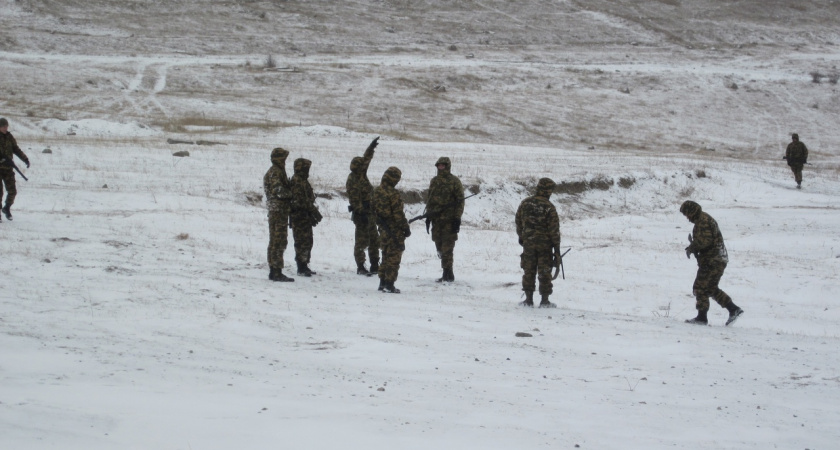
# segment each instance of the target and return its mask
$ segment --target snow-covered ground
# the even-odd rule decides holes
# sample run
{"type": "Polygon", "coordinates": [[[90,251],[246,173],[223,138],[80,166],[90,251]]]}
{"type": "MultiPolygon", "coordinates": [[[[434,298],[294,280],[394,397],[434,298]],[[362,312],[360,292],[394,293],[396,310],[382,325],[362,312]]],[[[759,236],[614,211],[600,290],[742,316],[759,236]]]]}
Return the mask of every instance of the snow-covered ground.
{"type": "Polygon", "coordinates": [[[0,222],[0,449],[510,449],[836,449],[840,440],[840,282],[840,127],[838,1],[690,0],[276,1],[272,2],[0,0],[0,112],[33,164],[19,180],[14,220],[0,222]],[[455,256],[455,283],[442,286],[435,247],[419,222],[409,237],[395,296],[376,292],[377,279],[356,276],[352,253],[353,230],[342,194],[350,163],[376,135],[382,137],[369,173],[375,183],[389,165],[401,167],[408,216],[419,214],[436,158],[447,155],[470,193],[455,256]],[[274,146],[290,149],[289,174],[295,157],[313,160],[311,179],[325,220],[316,228],[312,267],[319,274],[290,283],[270,283],[266,264],[267,224],[261,182],[274,146]],[[556,281],[555,310],[521,309],[519,253],[512,217],[519,203],[543,175],[562,183],[552,199],[561,213],[566,279],[556,281]],[[691,288],[697,264],[683,253],[691,226],[677,210],[684,199],[697,200],[720,224],[732,260],[720,284],[747,313],[732,327],[723,327],[727,314],[712,302],[709,328],[684,324],[695,312],[691,288]],[[801,191],[781,158],[791,132],[798,132],[812,153],[801,191]]]}
{"type": "MultiPolygon", "coordinates": [[[[251,133],[247,143],[235,135],[210,137],[225,146],[168,145],[161,137],[54,136],[48,155],[18,136],[33,163],[26,182],[20,179],[14,221],[0,224],[3,288],[0,304],[0,443],[3,448],[203,448],[575,448],[834,448],[839,437],[840,368],[837,295],[840,248],[839,181],[835,172],[807,169],[802,191],[798,191],[785,164],[667,155],[655,158],[558,149],[396,141],[384,135],[369,173],[375,181],[390,164],[403,168],[406,191],[425,189],[437,156],[449,155],[466,185],[478,185],[479,195],[468,200],[463,231],[456,248],[455,284],[436,284],[440,271],[433,244],[419,224],[407,244],[396,295],[377,293],[377,279],[356,276],[352,255],[352,226],[340,193],[351,157],[360,155],[372,136],[328,127],[310,127],[251,133]],[[318,199],[326,219],[316,230],[312,267],[319,275],[290,284],[269,282],[265,260],[267,226],[265,206],[249,204],[244,193],[261,191],[261,179],[276,144],[313,160],[312,177],[317,191],[334,197],[318,199]],[[566,280],[556,281],[557,310],[523,309],[513,214],[529,183],[543,175],[570,182],[615,180],[610,189],[553,195],[562,217],[563,245],[573,247],[566,259],[566,280]],[[677,211],[684,198],[696,199],[721,225],[732,259],[721,285],[747,313],[734,327],[722,327],[726,313],[713,302],[709,328],[684,324],[694,313],[691,286],[696,266],[682,252],[690,225],[677,211]],[[187,159],[170,156],[178,148],[191,151],[187,159]]],[[[125,125],[101,123],[97,136],[125,133],[125,125]]],[[[409,215],[421,213],[423,204],[407,205],[409,215]]]]}

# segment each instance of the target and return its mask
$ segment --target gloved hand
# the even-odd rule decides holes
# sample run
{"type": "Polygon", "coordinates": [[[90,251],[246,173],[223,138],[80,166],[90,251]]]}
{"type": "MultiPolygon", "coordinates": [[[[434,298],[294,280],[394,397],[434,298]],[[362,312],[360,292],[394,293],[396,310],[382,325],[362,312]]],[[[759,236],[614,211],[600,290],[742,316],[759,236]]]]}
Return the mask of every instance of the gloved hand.
{"type": "Polygon", "coordinates": [[[456,234],[460,232],[461,220],[460,218],[455,218],[457,219],[453,219],[452,225],[454,233],[456,233],[456,234]]]}
{"type": "Polygon", "coordinates": [[[30,162],[29,160],[25,160],[24,162],[27,168],[31,167],[30,166],[30,162]]]}
{"type": "Polygon", "coordinates": [[[518,240],[518,242],[520,246],[523,245],[523,241],[521,237],[518,240]]]}
{"type": "Polygon", "coordinates": [[[782,158],[783,160],[788,158],[786,157],[788,156],[782,156],[781,160],[782,158]]]}
{"type": "Polygon", "coordinates": [[[378,146],[378,142],[379,136],[373,139],[373,140],[369,145],[368,150],[374,151],[373,150],[378,146]]]}
{"type": "Polygon", "coordinates": [[[692,253],[690,249],[690,246],[689,246],[685,248],[685,252],[688,259],[690,259],[692,253]]]}
{"type": "Polygon", "coordinates": [[[404,236],[407,238],[411,236],[411,231],[410,227],[406,227],[404,231],[404,236]]]}

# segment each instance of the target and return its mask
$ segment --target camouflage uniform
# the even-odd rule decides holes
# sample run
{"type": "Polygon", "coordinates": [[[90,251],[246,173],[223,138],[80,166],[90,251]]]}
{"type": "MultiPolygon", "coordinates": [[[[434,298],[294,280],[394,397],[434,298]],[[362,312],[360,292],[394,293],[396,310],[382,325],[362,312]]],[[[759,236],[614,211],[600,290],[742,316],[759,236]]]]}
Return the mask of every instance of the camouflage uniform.
{"type": "Polygon", "coordinates": [[[396,167],[389,167],[383,175],[380,185],[373,190],[373,209],[379,229],[382,252],[382,261],[378,273],[380,280],[380,290],[397,293],[400,291],[394,287],[394,283],[397,279],[402,255],[405,249],[405,240],[411,233],[404,211],[404,204],[399,192],[395,188],[401,177],[401,171],[396,167]]]}
{"type": "Polygon", "coordinates": [[[792,142],[787,146],[784,160],[785,158],[794,175],[797,187],[801,187],[802,177],[802,170],[808,158],[808,150],[804,143],[799,140],[798,134],[792,134],[792,142]]]}
{"type": "Polygon", "coordinates": [[[292,193],[290,181],[287,176],[285,169],[285,162],[290,152],[278,147],[272,150],[271,157],[272,165],[266,173],[264,177],[263,183],[268,211],[269,233],[269,241],[267,253],[268,263],[271,271],[269,277],[272,281],[280,274],[284,266],[284,252],[288,243],[288,227],[292,193]]]}
{"type": "Polygon", "coordinates": [[[707,323],[706,315],[709,309],[709,297],[713,297],[719,305],[730,312],[730,317],[738,310],[736,317],[742,312],[734,303],[729,295],[718,287],[719,282],[728,263],[728,255],[721,232],[717,223],[711,216],[703,211],[700,205],[692,201],[685,201],[681,206],[680,211],[694,224],[691,243],[686,249],[687,256],[693,254],[697,261],[698,269],[693,288],[693,294],[696,299],[696,308],[698,312],[698,318],[693,320],[699,323],[707,323]]]}
{"type": "Polygon", "coordinates": [[[379,250],[380,240],[371,204],[373,193],[373,187],[367,176],[367,171],[373,156],[376,145],[376,140],[366,150],[363,157],[356,157],[352,159],[350,167],[351,173],[347,176],[346,188],[352,214],[351,218],[355,226],[355,233],[354,258],[358,268],[357,273],[367,274],[365,267],[365,250],[367,250],[371,264],[371,273],[377,272],[379,265],[379,250]]]}
{"type": "Polygon", "coordinates": [[[290,181],[292,197],[291,199],[290,226],[293,232],[295,253],[295,258],[298,268],[298,274],[308,276],[315,273],[310,270],[308,266],[311,258],[311,252],[313,245],[313,227],[319,223],[322,217],[315,203],[315,196],[312,188],[308,180],[311,161],[303,158],[297,158],[294,163],[294,174],[290,181]]]}
{"type": "Polygon", "coordinates": [[[443,169],[438,168],[438,173],[430,182],[428,197],[425,211],[431,223],[432,233],[432,238],[435,244],[437,252],[441,260],[441,266],[443,270],[443,276],[436,281],[454,281],[453,266],[455,241],[457,241],[464,209],[464,192],[462,184],[458,177],[451,174],[451,160],[447,157],[440,157],[434,166],[443,165],[443,169]]]}
{"type": "Polygon", "coordinates": [[[541,178],[538,183],[535,195],[527,198],[521,202],[515,217],[517,234],[523,249],[520,266],[525,271],[522,280],[522,285],[527,297],[524,305],[531,306],[533,293],[536,287],[536,278],[539,278],[539,292],[543,298],[543,306],[549,306],[548,298],[553,292],[553,286],[551,276],[551,271],[553,267],[553,249],[560,246],[561,234],[559,228],[559,217],[555,207],[550,201],[550,197],[556,185],[550,178],[541,178]]]}
{"type": "MultiPolygon", "coordinates": [[[[15,173],[13,167],[6,161],[12,161],[15,155],[29,167],[30,163],[28,158],[22,151],[17,144],[15,139],[11,133],[7,131],[5,133],[0,131],[0,200],[2,200],[3,190],[3,185],[6,188],[7,194],[3,211],[8,219],[12,219],[10,209],[14,202],[17,195],[15,173]]],[[[8,127],[8,122],[4,117],[0,121],[0,128],[4,127],[8,127]]]]}

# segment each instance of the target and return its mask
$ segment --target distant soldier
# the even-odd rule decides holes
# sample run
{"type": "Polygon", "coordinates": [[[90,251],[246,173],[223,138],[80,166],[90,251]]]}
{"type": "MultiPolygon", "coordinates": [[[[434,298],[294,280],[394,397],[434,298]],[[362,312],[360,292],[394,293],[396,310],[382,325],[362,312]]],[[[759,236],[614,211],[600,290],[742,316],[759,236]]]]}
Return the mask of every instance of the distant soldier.
{"type": "Polygon", "coordinates": [[[560,255],[559,250],[561,235],[559,228],[559,218],[555,207],[549,200],[557,184],[549,178],[543,178],[538,181],[535,195],[527,198],[521,202],[515,215],[516,229],[520,244],[523,248],[520,265],[524,272],[522,283],[526,298],[520,305],[533,308],[533,296],[536,286],[536,278],[539,278],[539,290],[541,297],[540,308],[553,308],[557,306],[549,301],[549,297],[553,292],[551,271],[560,255]]]}
{"type": "Polygon", "coordinates": [[[451,160],[447,157],[441,157],[436,161],[437,174],[430,183],[425,213],[429,215],[426,221],[430,221],[432,237],[439,257],[443,271],[442,276],[437,282],[450,282],[454,281],[453,267],[455,242],[457,241],[464,209],[464,189],[459,178],[451,174],[451,160]]]}
{"type": "Polygon", "coordinates": [[[693,231],[689,236],[690,245],[684,249],[689,260],[692,253],[697,261],[698,269],[693,288],[693,293],[696,299],[697,317],[685,321],[688,323],[704,325],[708,324],[707,313],[709,309],[709,297],[713,298],[722,307],[728,310],[729,316],[726,325],[732,325],[743,312],[718,285],[728,263],[728,255],[721,232],[716,221],[708,214],[702,211],[701,205],[689,200],[684,202],[680,207],[680,211],[690,222],[694,224],[693,231]]]}
{"type": "Polygon", "coordinates": [[[308,180],[311,161],[303,158],[297,158],[294,163],[294,175],[290,181],[292,194],[291,203],[290,224],[293,233],[295,253],[295,260],[297,264],[297,274],[307,277],[317,274],[309,268],[312,247],[314,242],[313,235],[313,228],[323,219],[315,203],[315,196],[312,188],[308,180]]]}
{"type": "Polygon", "coordinates": [[[351,172],[348,176],[346,183],[346,188],[350,206],[351,218],[355,226],[354,258],[357,265],[357,274],[364,275],[371,275],[377,273],[379,269],[379,235],[372,209],[373,187],[366,174],[378,143],[378,136],[368,146],[363,157],[354,157],[351,161],[350,168],[351,172]],[[365,251],[367,249],[370,260],[370,270],[365,269],[365,251]]]}
{"type": "Polygon", "coordinates": [[[272,150],[271,155],[272,165],[264,176],[264,188],[268,210],[269,233],[268,256],[268,262],[270,270],[269,279],[273,281],[292,282],[295,280],[281,273],[284,266],[284,254],[288,241],[288,228],[292,194],[290,181],[287,176],[285,168],[285,163],[289,154],[287,150],[278,147],[272,150]]]}
{"type": "Polygon", "coordinates": [[[394,284],[397,279],[402,255],[405,249],[405,239],[411,235],[410,227],[404,213],[404,204],[399,192],[395,188],[401,177],[401,170],[392,166],[387,169],[383,175],[379,186],[374,189],[373,196],[373,209],[379,229],[382,252],[382,262],[378,273],[380,282],[378,290],[390,293],[401,293],[394,284]]]}
{"type": "Polygon", "coordinates": [[[797,189],[801,189],[803,167],[807,162],[808,154],[808,150],[804,143],[801,142],[797,133],[792,133],[792,142],[787,145],[785,157],[784,155],[782,159],[786,159],[794,175],[797,185],[797,189]]]}
{"type": "Polygon", "coordinates": [[[3,186],[5,186],[7,193],[5,204],[2,208],[2,212],[8,220],[13,220],[11,209],[17,194],[13,158],[15,155],[25,164],[27,168],[31,166],[28,158],[22,151],[17,144],[15,139],[8,130],[9,123],[6,118],[0,118],[0,200],[2,200],[3,186]]]}

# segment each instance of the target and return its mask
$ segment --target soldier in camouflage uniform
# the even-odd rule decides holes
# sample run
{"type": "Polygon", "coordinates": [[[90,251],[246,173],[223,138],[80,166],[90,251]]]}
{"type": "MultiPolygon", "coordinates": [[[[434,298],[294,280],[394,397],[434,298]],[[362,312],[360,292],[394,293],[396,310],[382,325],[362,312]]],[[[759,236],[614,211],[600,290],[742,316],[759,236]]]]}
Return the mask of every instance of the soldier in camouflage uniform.
{"type": "Polygon", "coordinates": [[[794,133],[792,136],[792,142],[787,146],[785,156],[781,159],[786,159],[794,175],[797,185],[797,189],[801,189],[802,177],[802,169],[807,162],[808,154],[808,150],[804,143],[800,142],[798,134],[794,133]]]}
{"type": "Polygon", "coordinates": [[[561,235],[559,228],[559,218],[555,207],[549,200],[557,184],[549,178],[541,178],[538,183],[535,195],[527,198],[521,202],[515,215],[516,229],[520,244],[523,248],[520,265],[524,272],[522,284],[527,299],[519,304],[528,307],[533,307],[533,296],[536,286],[536,280],[538,276],[541,301],[539,308],[552,308],[557,306],[549,301],[549,297],[553,292],[551,271],[554,266],[555,258],[560,257],[559,250],[561,235]]]}
{"type": "Polygon", "coordinates": [[[297,158],[294,163],[294,175],[290,181],[292,196],[291,201],[290,224],[294,239],[295,257],[298,275],[309,277],[315,274],[309,267],[313,242],[313,228],[323,219],[315,203],[315,196],[312,188],[308,180],[311,161],[303,158],[297,158]]]}
{"type": "Polygon", "coordinates": [[[451,174],[451,160],[447,157],[441,157],[436,161],[437,175],[431,179],[425,213],[429,215],[426,221],[430,221],[432,237],[438,253],[443,271],[442,276],[437,282],[454,282],[453,264],[455,243],[458,239],[464,207],[464,192],[462,184],[458,177],[451,174]]]}
{"type": "Polygon", "coordinates": [[[680,212],[694,225],[692,234],[688,236],[691,244],[685,248],[687,258],[694,254],[697,261],[698,269],[693,288],[693,293],[696,299],[697,317],[685,321],[694,324],[708,325],[707,313],[710,305],[709,297],[713,298],[722,307],[728,310],[729,316],[726,325],[732,324],[743,312],[718,285],[728,263],[728,254],[717,222],[708,214],[702,211],[701,205],[689,200],[684,202],[680,208],[680,212]]]}
{"type": "Polygon", "coordinates": [[[8,220],[12,220],[11,208],[17,195],[15,173],[11,163],[15,155],[25,164],[27,168],[31,166],[28,158],[22,151],[17,144],[15,139],[8,130],[9,124],[7,118],[0,118],[0,200],[2,200],[3,186],[5,186],[7,193],[5,204],[2,208],[2,212],[8,220]]]}
{"type": "Polygon", "coordinates": [[[367,176],[367,171],[374,154],[374,150],[378,144],[378,137],[370,143],[363,157],[354,157],[351,162],[350,167],[351,172],[348,176],[346,183],[346,189],[350,206],[351,218],[355,226],[355,235],[354,256],[357,266],[357,274],[364,275],[371,275],[377,273],[379,269],[379,236],[372,208],[373,187],[367,176]],[[365,251],[367,249],[371,264],[369,272],[365,267],[365,251]]]}
{"type": "Polygon", "coordinates": [[[401,293],[394,285],[398,275],[402,255],[405,249],[405,240],[411,233],[409,225],[404,212],[404,204],[399,192],[395,188],[401,177],[401,170],[392,166],[387,169],[383,175],[379,186],[374,189],[373,196],[373,209],[379,229],[382,252],[382,261],[378,273],[380,282],[378,290],[390,293],[401,293]]]}
{"type": "Polygon", "coordinates": [[[278,147],[272,150],[271,155],[272,166],[266,173],[264,177],[264,188],[268,210],[269,233],[268,256],[268,262],[270,270],[269,279],[273,281],[292,282],[295,280],[281,273],[284,266],[284,254],[288,241],[288,228],[292,194],[290,181],[287,176],[285,168],[285,163],[289,154],[287,150],[278,147]]]}

